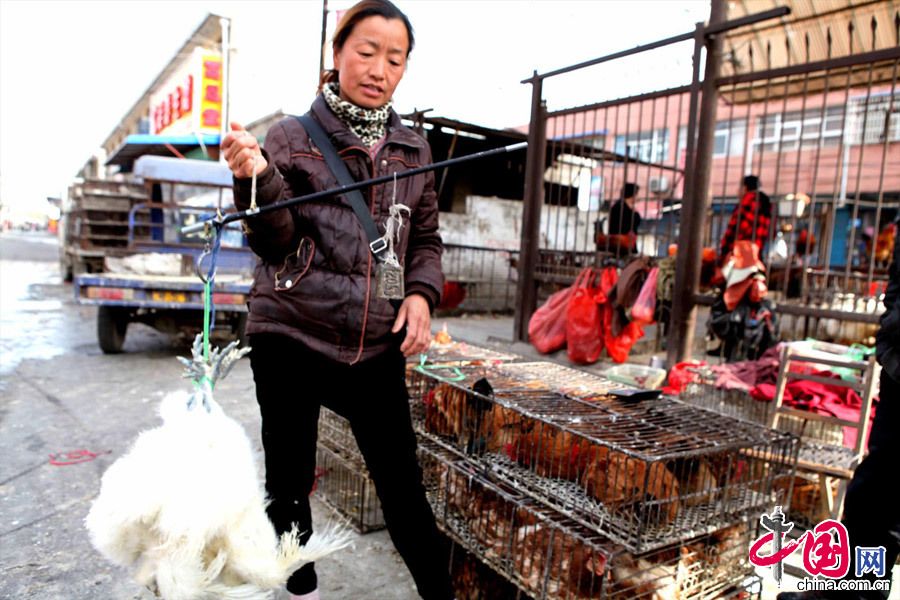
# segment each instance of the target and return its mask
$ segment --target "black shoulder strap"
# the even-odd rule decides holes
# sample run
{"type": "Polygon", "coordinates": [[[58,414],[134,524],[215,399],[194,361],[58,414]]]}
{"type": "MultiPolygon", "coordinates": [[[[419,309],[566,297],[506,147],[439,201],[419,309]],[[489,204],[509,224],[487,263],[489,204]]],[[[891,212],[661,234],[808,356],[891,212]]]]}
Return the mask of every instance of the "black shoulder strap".
{"type": "MultiPolygon", "coordinates": [[[[327,134],[316,121],[309,114],[296,117],[312,140],[322,153],[329,168],[336,177],[340,185],[345,186],[355,182],[343,161],[337,153],[327,134]]],[[[380,234],[360,191],[355,189],[344,194],[350,204],[362,226],[369,240],[369,246],[376,259],[380,261],[384,260],[383,253],[387,246],[380,234]]]]}

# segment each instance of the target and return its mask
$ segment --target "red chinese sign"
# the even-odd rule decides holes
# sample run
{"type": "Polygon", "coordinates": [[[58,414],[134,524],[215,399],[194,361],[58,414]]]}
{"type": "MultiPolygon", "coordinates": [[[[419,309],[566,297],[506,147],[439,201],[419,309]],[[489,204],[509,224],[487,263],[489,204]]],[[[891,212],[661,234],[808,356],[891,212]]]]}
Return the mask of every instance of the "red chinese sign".
{"type": "Polygon", "coordinates": [[[770,527],[763,523],[769,531],[754,542],[750,548],[749,559],[752,564],[759,567],[776,566],[802,546],[804,568],[812,576],[818,575],[834,579],[844,578],[849,571],[850,547],[848,534],[844,525],[837,521],[829,519],[817,524],[811,531],[807,531],[798,539],[784,544],[784,537],[793,525],[784,528],[770,527]],[[763,555],[761,550],[768,545],[773,548],[771,554],[763,555]]]}
{"type": "Polygon", "coordinates": [[[225,97],[223,63],[221,57],[209,50],[197,49],[151,96],[149,112],[152,134],[185,135],[200,133],[217,133],[221,130],[225,97]]]}

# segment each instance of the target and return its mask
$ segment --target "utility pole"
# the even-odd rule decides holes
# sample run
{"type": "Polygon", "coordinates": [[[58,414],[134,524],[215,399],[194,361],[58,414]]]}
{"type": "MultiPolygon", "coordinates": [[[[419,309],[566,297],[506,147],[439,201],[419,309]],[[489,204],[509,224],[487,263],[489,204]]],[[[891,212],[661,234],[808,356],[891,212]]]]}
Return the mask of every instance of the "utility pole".
{"type": "Polygon", "coordinates": [[[319,78],[316,83],[316,87],[318,87],[321,81],[321,76],[324,71],[325,57],[326,32],[327,26],[328,4],[328,0],[323,0],[321,34],[320,53],[320,59],[318,77],[319,78]]]}
{"type": "MultiPolygon", "coordinates": [[[[222,85],[224,93],[224,102],[222,107],[220,140],[224,138],[229,129],[230,109],[230,65],[231,39],[231,19],[224,17],[220,17],[221,39],[222,65],[222,85]]],[[[224,154],[220,152],[219,161],[224,162],[224,154]]]]}

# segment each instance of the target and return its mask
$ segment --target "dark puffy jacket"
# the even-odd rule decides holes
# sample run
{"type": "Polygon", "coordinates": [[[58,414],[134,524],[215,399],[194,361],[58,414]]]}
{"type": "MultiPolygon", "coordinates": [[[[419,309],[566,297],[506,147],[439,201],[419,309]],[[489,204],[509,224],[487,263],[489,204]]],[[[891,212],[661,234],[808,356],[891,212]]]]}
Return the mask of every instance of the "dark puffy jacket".
{"type": "MultiPolygon", "coordinates": [[[[391,302],[375,297],[375,263],[364,231],[349,203],[342,197],[333,197],[253,217],[245,223],[250,246],[259,257],[249,301],[248,333],[276,333],[289,336],[332,359],[347,363],[366,360],[400,343],[402,334],[392,335],[390,331],[397,314],[391,302]]],[[[442,243],[438,231],[438,210],[432,172],[397,181],[396,202],[410,207],[410,218],[405,219],[395,251],[405,269],[406,294],[417,293],[424,295],[432,308],[438,304],[443,284],[441,268],[442,243]]],[[[338,182],[296,118],[290,116],[273,126],[267,134],[264,151],[269,166],[257,177],[257,202],[260,206],[338,186],[338,182]]],[[[368,150],[318,96],[309,111],[327,133],[355,181],[407,170],[432,161],[428,143],[403,125],[396,113],[391,113],[386,137],[373,159],[368,150]]],[[[393,182],[362,190],[381,234],[392,202],[393,182]]],[[[242,210],[249,208],[251,179],[235,179],[235,205],[242,210]]]]}
{"type": "Polygon", "coordinates": [[[894,381],[900,382],[900,239],[894,245],[893,261],[890,267],[890,277],[884,299],[885,311],[880,320],[880,327],[876,337],[876,351],[878,360],[883,368],[883,372],[888,374],[894,381]]]}

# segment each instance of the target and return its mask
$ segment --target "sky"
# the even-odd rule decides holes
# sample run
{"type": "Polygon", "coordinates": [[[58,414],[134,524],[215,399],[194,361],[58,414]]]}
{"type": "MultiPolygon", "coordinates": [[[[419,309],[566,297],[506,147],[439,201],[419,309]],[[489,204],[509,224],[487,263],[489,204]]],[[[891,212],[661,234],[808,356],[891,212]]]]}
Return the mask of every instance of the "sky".
{"type": "MultiPolygon", "coordinates": [[[[247,123],[280,109],[290,113],[304,113],[313,99],[318,78],[322,0],[62,0],[0,0],[0,201],[9,206],[43,207],[48,196],[61,196],[81,168],[210,12],[232,19],[231,119],[247,123]]],[[[407,72],[394,97],[397,112],[431,108],[431,114],[497,128],[521,126],[529,121],[531,85],[520,83],[535,71],[545,72],[688,31],[708,17],[710,0],[395,0],[413,24],[416,41],[407,72]]],[[[689,83],[692,45],[681,44],[546,80],[543,94],[552,110],[689,83]]],[[[329,36],[334,24],[333,11],[351,7],[353,0],[330,0],[329,36]]]]}

